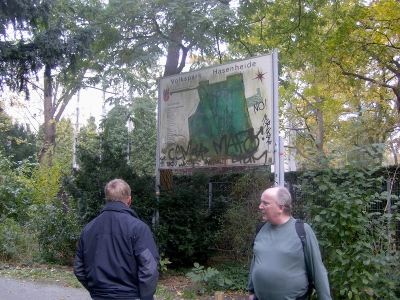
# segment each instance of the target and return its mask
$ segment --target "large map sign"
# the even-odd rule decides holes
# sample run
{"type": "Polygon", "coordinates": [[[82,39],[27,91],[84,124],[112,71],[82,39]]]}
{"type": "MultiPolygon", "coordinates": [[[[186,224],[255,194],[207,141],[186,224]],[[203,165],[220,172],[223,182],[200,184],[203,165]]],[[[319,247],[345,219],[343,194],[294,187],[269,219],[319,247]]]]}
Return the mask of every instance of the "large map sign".
{"type": "Polygon", "coordinates": [[[158,130],[158,164],[160,169],[249,165],[273,164],[274,158],[273,129],[273,85],[272,54],[269,54],[231,63],[219,65],[182,74],[160,78],[159,83],[158,130]]]}

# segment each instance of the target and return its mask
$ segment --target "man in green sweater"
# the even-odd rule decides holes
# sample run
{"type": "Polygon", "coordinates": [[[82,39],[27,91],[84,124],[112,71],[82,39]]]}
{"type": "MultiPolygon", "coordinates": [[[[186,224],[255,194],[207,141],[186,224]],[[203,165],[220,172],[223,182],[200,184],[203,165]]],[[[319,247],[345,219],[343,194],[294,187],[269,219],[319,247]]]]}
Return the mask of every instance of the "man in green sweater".
{"type": "Polygon", "coordinates": [[[279,186],[265,190],[261,197],[261,203],[259,207],[262,213],[262,222],[267,222],[259,231],[254,242],[254,254],[249,276],[249,300],[300,300],[307,299],[308,281],[308,268],[315,287],[319,300],[331,300],[330,291],[327,272],[323,264],[317,239],[309,224],[304,224],[306,236],[306,241],[304,248],[295,228],[296,220],[291,216],[292,210],[292,201],[290,193],[286,188],[279,186]]]}

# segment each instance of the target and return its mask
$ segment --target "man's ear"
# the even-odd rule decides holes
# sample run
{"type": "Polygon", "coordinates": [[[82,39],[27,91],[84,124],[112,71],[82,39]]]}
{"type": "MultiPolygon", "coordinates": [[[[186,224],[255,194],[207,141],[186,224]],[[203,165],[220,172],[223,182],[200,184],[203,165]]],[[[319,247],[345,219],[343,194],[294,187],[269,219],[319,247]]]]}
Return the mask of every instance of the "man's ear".
{"type": "Polygon", "coordinates": [[[126,204],[129,208],[131,204],[131,197],[130,195],[126,203],[126,204]]]}

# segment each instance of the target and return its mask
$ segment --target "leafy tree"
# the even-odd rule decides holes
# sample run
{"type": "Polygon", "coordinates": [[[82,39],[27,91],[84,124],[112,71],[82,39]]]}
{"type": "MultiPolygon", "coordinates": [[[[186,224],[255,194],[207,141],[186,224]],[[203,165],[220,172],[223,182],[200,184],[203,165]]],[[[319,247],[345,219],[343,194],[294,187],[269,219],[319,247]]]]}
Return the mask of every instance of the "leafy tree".
{"type": "Polygon", "coordinates": [[[33,163],[35,160],[35,154],[37,154],[38,148],[36,145],[36,135],[30,130],[29,126],[26,127],[13,122],[11,117],[6,114],[2,109],[0,112],[0,138],[3,152],[5,156],[9,157],[11,161],[15,162],[19,162],[25,159],[29,159],[33,163]]]}
{"type": "MultiPolygon", "coordinates": [[[[389,63],[391,54],[395,53],[390,51],[397,41],[391,37],[396,35],[396,18],[390,15],[387,20],[378,16],[378,8],[389,7],[394,10],[399,6],[395,1],[382,1],[366,3],[346,1],[340,2],[321,1],[307,2],[286,0],[272,2],[252,1],[242,1],[239,8],[240,22],[236,25],[237,30],[230,37],[230,50],[236,54],[253,55],[257,53],[269,52],[276,47],[280,52],[280,95],[283,104],[282,111],[285,117],[291,123],[283,125],[290,129],[299,162],[310,162],[318,165],[318,156],[326,157],[331,151],[341,151],[343,157],[329,162],[341,165],[346,164],[346,158],[353,145],[369,147],[374,144],[386,142],[398,125],[398,118],[393,115],[393,88],[375,83],[365,77],[390,73],[383,68],[391,68],[391,72],[397,72],[389,64],[376,68],[375,58],[370,59],[371,49],[384,51],[384,60],[389,63]],[[374,12],[375,16],[372,20],[377,29],[362,25],[374,12]],[[367,76],[344,76],[349,69],[356,70],[367,76]],[[371,124],[382,126],[380,133],[373,129],[371,124]],[[358,122],[358,129],[353,133],[353,122],[358,122]],[[379,35],[381,40],[373,42],[379,35]],[[388,27],[387,33],[383,28],[388,27]]],[[[398,80],[393,76],[391,82],[395,85],[398,80]]]]}
{"type": "MultiPolygon", "coordinates": [[[[84,223],[89,221],[98,215],[105,203],[104,188],[107,182],[115,178],[120,178],[125,180],[130,186],[132,190],[132,207],[144,221],[151,225],[153,215],[155,208],[154,188],[155,184],[153,178],[144,176],[140,177],[136,174],[132,164],[128,164],[128,129],[126,125],[130,115],[130,111],[126,106],[118,105],[112,109],[102,121],[100,125],[102,132],[97,133],[95,127],[94,121],[81,129],[78,142],[78,155],[79,167],[75,172],[73,181],[64,183],[72,197],[77,201],[79,209],[79,213],[84,223]]],[[[138,120],[139,125],[142,120],[138,120]]],[[[132,157],[137,154],[133,153],[132,157]]]]}
{"type": "Polygon", "coordinates": [[[0,85],[7,85],[14,90],[25,91],[29,96],[29,88],[42,89],[44,120],[43,126],[44,140],[39,156],[42,162],[49,149],[55,150],[56,140],[56,125],[72,97],[84,84],[85,75],[88,70],[93,59],[93,50],[95,34],[99,31],[99,23],[95,22],[101,11],[101,2],[95,1],[64,1],[54,0],[38,1],[23,0],[11,2],[4,2],[1,17],[3,21],[0,34],[2,39],[0,43],[1,54],[0,85]],[[32,76],[36,76],[37,80],[40,71],[43,75],[43,87],[32,81],[32,76]]]}
{"type": "Polygon", "coordinates": [[[78,137],[78,141],[80,146],[84,148],[93,148],[98,149],[99,145],[97,141],[95,143],[95,137],[99,135],[96,123],[95,122],[95,118],[92,116],[88,119],[86,124],[80,127],[78,137]]]}
{"type": "MultiPolygon", "coordinates": [[[[217,0],[197,1],[176,0],[172,1],[158,0],[129,2],[117,0],[111,0],[108,5],[107,10],[109,14],[108,21],[112,28],[119,28],[116,33],[118,42],[106,51],[113,54],[114,67],[107,69],[104,77],[107,82],[120,82],[122,78],[130,88],[127,95],[132,95],[134,91],[144,93],[141,87],[147,90],[155,87],[156,82],[153,76],[148,75],[152,65],[157,65],[157,60],[166,56],[165,66],[162,72],[163,76],[179,74],[185,66],[189,53],[199,53],[212,56],[219,56],[221,62],[223,57],[219,46],[224,39],[227,28],[234,16],[228,1],[217,0]]],[[[165,178],[172,178],[171,173],[168,169],[160,174],[168,173],[165,178]]],[[[159,74],[162,70],[158,70],[155,74],[159,74]]]]}
{"type": "Polygon", "coordinates": [[[28,91],[28,83],[37,88],[41,88],[29,80],[29,75],[43,71],[43,98],[45,119],[44,124],[45,141],[39,156],[41,161],[50,148],[55,151],[55,126],[72,96],[83,86],[101,81],[103,89],[112,87],[117,95],[109,100],[123,101],[127,97],[125,93],[128,89],[128,98],[135,92],[154,91],[156,81],[154,77],[158,59],[165,54],[167,58],[164,75],[178,74],[185,65],[187,56],[190,51],[218,52],[218,48],[226,27],[232,15],[227,1],[166,1],[162,0],[147,2],[139,1],[126,3],[122,1],[109,1],[103,10],[102,1],[86,2],[48,0],[37,3],[23,0],[12,6],[5,5],[3,35],[5,42],[0,45],[4,50],[1,85],[6,84],[13,88],[28,91]],[[14,36],[9,36],[7,30],[10,23],[18,30],[14,36]],[[89,78],[84,77],[89,69],[93,76],[89,78]],[[21,74],[15,78],[9,75],[13,73],[21,74]]]}
{"type": "Polygon", "coordinates": [[[52,158],[59,161],[64,173],[69,173],[71,169],[72,161],[73,148],[74,136],[74,130],[73,125],[70,119],[62,118],[57,124],[56,131],[57,129],[57,139],[56,137],[57,150],[52,158]]]}
{"type": "Polygon", "coordinates": [[[335,33],[331,36],[329,43],[336,46],[332,56],[333,62],[339,66],[343,75],[349,76],[363,81],[370,89],[381,90],[382,95],[385,94],[385,100],[397,106],[397,111],[400,112],[400,90],[399,86],[400,78],[400,68],[398,57],[400,42],[398,38],[400,31],[400,22],[398,16],[400,9],[400,2],[393,0],[384,0],[382,1],[372,1],[367,5],[360,4],[352,5],[350,3],[344,7],[346,18],[337,20],[338,28],[335,33]]]}
{"type": "Polygon", "coordinates": [[[130,142],[130,162],[138,175],[144,174],[153,175],[155,171],[156,143],[156,115],[155,111],[156,107],[156,99],[148,97],[144,97],[142,98],[136,98],[133,103],[133,122],[134,126],[132,132],[128,135],[131,137],[130,142]]]}
{"type": "MultiPolygon", "coordinates": [[[[120,73],[125,74],[124,70],[129,69],[138,72],[147,68],[161,57],[166,55],[166,62],[163,74],[168,75],[179,74],[185,66],[188,55],[191,51],[198,51],[207,54],[218,53],[218,46],[225,33],[227,26],[233,17],[233,12],[229,5],[229,1],[219,1],[215,0],[197,1],[176,0],[172,1],[159,0],[130,2],[113,0],[108,3],[109,22],[112,28],[118,28],[118,44],[107,50],[112,52],[115,60],[120,69],[118,73],[112,70],[107,73],[114,78],[120,73]]],[[[136,89],[140,86],[132,81],[131,87],[136,89]]]]}
{"type": "Polygon", "coordinates": [[[63,177],[70,175],[72,166],[73,136],[73,129],[71,121],[68,119],[62,119],[57,125],[57,130],[59,133],[56,140],[58,147],[57,153],[51,157],[46,157],[44,161],[47,163],[38,165],[34,168],[27,184],[32,188],[33,192],[31,196],[34,204],[52,204],[57,198],[60,193],[62,193],[62,181],[63,177]]]}
{"type": "Polygon", "coordinates": [[[100,128],[103,130],[102,135],[102,145],[113,145],[110,148],[116,155],[121,156],[125,156],[124,162],[127,163],[128,157],[127,158],[128,152],[127,150],[128,146],[128,131],[127,124],[130,114],[129,109],[122,105],[117,105],[110,110],[105,118],[101,121],[100,128]]]}

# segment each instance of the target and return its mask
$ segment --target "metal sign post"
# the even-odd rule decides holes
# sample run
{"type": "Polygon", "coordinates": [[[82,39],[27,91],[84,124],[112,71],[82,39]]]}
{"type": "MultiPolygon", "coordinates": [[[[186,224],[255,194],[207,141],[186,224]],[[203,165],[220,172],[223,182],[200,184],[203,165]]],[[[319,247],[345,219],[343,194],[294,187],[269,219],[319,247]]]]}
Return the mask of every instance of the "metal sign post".
{"type": "Polygon", "coordinates": [[[281,150],[281,142],[283,150],[283,141],[279,136],[279,109],[278,86],[278,53],[275,49],[272,54],[272,64],[273,74],[272,78],[273,82],[273,123],[274,149],[274,179],[276,185],[283,186],[284,184],[283,156],[281,156],[282,151],[281,150]]]}

